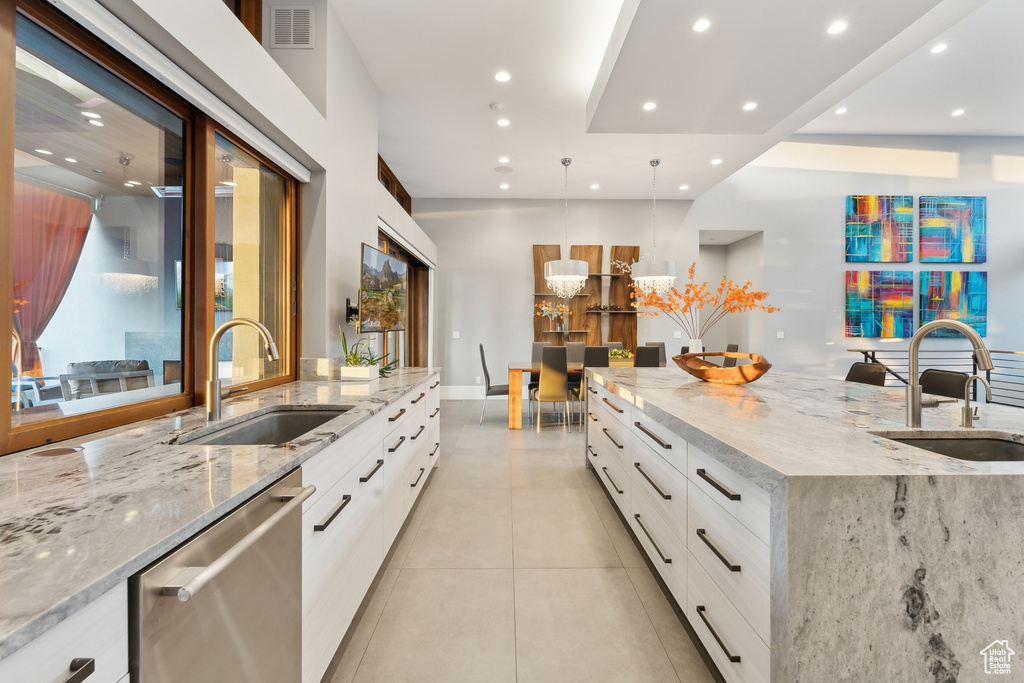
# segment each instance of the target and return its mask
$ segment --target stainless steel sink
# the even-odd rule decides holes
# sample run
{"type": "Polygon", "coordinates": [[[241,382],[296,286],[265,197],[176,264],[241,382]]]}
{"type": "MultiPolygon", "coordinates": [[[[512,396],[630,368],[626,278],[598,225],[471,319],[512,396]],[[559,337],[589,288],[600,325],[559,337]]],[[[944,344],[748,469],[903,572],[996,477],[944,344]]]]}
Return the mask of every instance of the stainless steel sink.
{"type": "Polygon", "coordinates": [[[199,445],[280,445],[294,440],[314,430],[330,420],[351,410],[354,406],[335,406],[328,409],[294,409],[284,408],[261,414],[246,420],[229,425],[211,432],[205,430],[195,437],[180,439],[178,444],[199,445]]]}
{"type": "Polygon", "coordinates": [[[948,432],[909,431],[905,432],[873,432],[873,434],[908,445],[958,459],[978,462],[999,461],[1024,461],[1024,443],[1015,439],[1024,439],[1023,437],[1001,432],[965,430],[963,434],[952,435],[948,432]]]}

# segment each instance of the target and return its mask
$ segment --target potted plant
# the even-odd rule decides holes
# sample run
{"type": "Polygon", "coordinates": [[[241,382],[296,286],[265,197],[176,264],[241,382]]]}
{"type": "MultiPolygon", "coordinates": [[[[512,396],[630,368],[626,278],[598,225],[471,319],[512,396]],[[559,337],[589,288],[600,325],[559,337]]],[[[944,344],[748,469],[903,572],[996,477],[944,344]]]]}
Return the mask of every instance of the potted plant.
{"type": "Polygon", "coordinates": [[[536,315],[548,318],[551,331],[556,331],[555,319],[563,316],[567,310],[567,306],[563,304],[554,302],[540,302],[535,305],[537,309],[536,315]]]}
{"type": "Polygon", "coordinates": [[[342,355],[338,368],[339,379],[343,381],[369,381],[388,376],[396,367],[397,361],[382,365],[383,356],[376,355],[371,352],[366,339],[361,339],[351,346],[348,345],[345,333],[339,324],[339,330],[341,335],[342,355]]]}

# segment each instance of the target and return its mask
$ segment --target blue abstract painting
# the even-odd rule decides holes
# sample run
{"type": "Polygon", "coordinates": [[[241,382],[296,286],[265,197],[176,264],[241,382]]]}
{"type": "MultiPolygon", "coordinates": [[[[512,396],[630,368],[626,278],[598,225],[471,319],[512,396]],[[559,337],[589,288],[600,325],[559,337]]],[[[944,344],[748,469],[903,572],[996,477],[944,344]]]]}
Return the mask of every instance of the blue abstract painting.
{"type": "MultiPolygon", "coordinates": [[[[983,337],[987,335],[987,273],[983,271],[920,271],[920,321],[922,325],[936,319],[947,319],[958,320],[970,326],[983,337]]],[[[941,329],[932,333],[933,336],[950,337],[961,336],[957,331],[941,329]]]]}
{"type": "Polygon", "coordinates": [[[913,333],[913,290],[914,280],[912,271],[846,271],[846,337],[876,337],[883,338],[910,337],[913,333]]]}
{"type": "Polygon", "coordinates": [[[974,196],[921,196],[919,202],[920,262],[985,263],[987,255],[986,232],[986,197],[974,196]]]}
{"type": "Polygon", "coordinates": [[[913,229],[914,209],[912,196],[851,195],[846,197],[846,262],[877,262],[908,263],[913,260],[913,229]]]}

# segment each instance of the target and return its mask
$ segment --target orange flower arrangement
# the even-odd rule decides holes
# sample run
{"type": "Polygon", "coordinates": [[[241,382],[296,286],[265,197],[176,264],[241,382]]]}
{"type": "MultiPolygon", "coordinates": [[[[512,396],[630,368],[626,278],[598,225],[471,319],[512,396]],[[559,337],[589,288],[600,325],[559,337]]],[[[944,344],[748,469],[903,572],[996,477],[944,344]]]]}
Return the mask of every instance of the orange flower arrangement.
{"type": "Polygon", "coordinates": [[[688,279],[682,292],[674,287],[663,297],[653,292],[644,295],[634,284],[630,295],[632,308],[656,309],[652,311],[637,311],[640,317],[656,316],[663,313],[679,325],[690,339],[700,339],[719,321],[728,314],[758,309],[769,314],[781,310],[763,302],[769,296],[767,292],[749,289],[753,286],[749,281],[741,287],[724,276],[713,293],[708,282],[694,283],[695,262],[688,269],[688,279]],[[711,307],[711,313],[700,323],[697,311],[706,307],[711,307]]]}
{"type": "Polygon", "coordinates": [[[536,316],[542,316],[547,318],[550,320],[563,316],[567,310],[567,306],[560,303],[543,302],[535,304],[537,309],[536,316]]]}

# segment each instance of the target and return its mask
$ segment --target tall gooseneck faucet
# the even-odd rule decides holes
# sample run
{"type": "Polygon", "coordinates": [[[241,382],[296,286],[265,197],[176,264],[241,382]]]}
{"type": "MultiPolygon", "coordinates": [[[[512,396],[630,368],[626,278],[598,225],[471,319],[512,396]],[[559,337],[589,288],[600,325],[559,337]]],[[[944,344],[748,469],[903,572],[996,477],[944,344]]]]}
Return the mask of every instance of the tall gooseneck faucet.
{"type": "Polygon", "coordinates": [[[946,319],[939,319],[924,324],[917,330],[911,339],[909,349],[909,376],[910,382],[906,388],[906,421],[908,427],[917,428],[921,426],[922,391],[919,382],[919,348],[923,339],[929,332],[943,328],[956,330],[966,336],[973,346],[978,369],[987,371],[993,369],[991,357],[980,336],[973,328],[959,321],[946,319]]]}
{"type": "Polygon", "coordinates": [[[21,356],[22,348],[22,339],[17,330],[12,327],[11,332],[15,345],[12,359],[16,372],[16,404],[15,411],[19,411],[22,409],[21,402],[21,368],[22,360],[21,356]]]}
{"type": "Polygon", "coordinates": [[[267,356],[273,361],[279,360],[278,350],[269,330],[258,321],[248,318],[234,318],[223,323],[214,333],[209,344],[207,374],[208,378],[206,390],[207,421],[215,421],[220,419],[221,413],[221,385],[218,368],[219,344],[224,333],[229,329],[236,326],[247,326],[256,329],[264,340],[267,356]]]}

